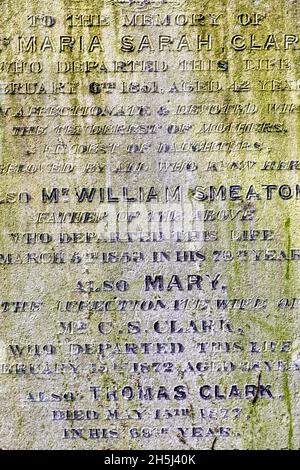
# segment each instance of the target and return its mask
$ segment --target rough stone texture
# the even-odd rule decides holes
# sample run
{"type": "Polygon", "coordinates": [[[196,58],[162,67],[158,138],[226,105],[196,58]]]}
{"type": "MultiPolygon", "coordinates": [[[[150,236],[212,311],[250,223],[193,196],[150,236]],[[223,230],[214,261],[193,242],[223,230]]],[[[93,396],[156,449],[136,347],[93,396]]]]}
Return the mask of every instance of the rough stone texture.
{"type": "Polygon", "coordinates": [[[0,258],[1,280],[0,446],[7,449],[299,449],[299,192],[299,1],[127,1],[123,0],[73,1],[9,1],[1,1],[0,67],[1,217],[0,258]],[[121,232],[120,240],[109,242],[114,232],[121,232]],[[85,187],[91,197],[79,200],[85,187]],[[163,211],[161,226],[157,223],[159,211],[163,211]],[[87,15],[94,15],[89,27],[87,15]]]}

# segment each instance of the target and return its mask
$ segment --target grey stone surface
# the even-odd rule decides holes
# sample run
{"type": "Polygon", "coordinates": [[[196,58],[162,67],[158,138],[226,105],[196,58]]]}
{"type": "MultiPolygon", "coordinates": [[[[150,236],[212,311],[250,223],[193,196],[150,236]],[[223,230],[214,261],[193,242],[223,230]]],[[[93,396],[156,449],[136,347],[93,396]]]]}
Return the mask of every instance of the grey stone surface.
{"type": "Polygon", "coordinates": [[[0,446],[4,449],[299,449],[299,263],[300,255],[299,222],[300,187],[299,130],[299,1],[226,1],[200,2],[195,0],[9,1],[1,1],[0,66],[0,224],[1,318],[0,353],[0,446]]]}

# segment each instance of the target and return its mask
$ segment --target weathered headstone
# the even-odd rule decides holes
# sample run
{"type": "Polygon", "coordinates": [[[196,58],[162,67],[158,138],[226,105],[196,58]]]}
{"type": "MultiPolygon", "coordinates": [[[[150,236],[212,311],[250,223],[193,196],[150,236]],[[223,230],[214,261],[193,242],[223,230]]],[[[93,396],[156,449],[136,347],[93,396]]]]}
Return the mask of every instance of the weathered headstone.
{"type": "Polygon", "coordinates": [[[299,117],[300,69],[299,0],[244,1],[152,0],[5,1],[1,2],[0,80],[0,200],[1,220],[0,255],[1,282],[0,393],[0,447],[6,449],[299,449],[300,192],[299,117]]]}

